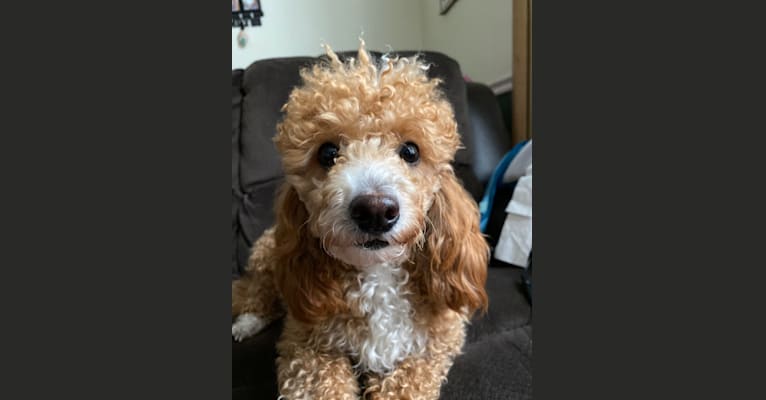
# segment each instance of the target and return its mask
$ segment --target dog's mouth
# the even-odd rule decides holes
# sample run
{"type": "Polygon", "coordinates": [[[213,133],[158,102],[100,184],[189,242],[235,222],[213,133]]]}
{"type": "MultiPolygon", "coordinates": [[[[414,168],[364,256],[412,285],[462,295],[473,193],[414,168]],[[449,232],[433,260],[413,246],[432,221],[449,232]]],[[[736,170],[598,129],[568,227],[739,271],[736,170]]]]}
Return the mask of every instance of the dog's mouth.
{"type": "Polygon", "coordinates": [[[359,247],[361,247],[367,250],[378,250],[386,247],[390,244],[386,241],[378,239],[374,239],[357,245],[359,247]]]}

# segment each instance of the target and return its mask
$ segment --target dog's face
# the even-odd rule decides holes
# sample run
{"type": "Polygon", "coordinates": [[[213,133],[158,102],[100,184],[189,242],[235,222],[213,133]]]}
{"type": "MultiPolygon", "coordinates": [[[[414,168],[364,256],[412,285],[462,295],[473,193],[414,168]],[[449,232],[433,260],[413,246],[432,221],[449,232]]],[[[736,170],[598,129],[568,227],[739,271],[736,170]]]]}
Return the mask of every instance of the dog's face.
{"type": "Polygon", "coordinates": [[[342,63],[330,52],[330,64],[303,71],[304,86],[294,90],[284,108],[285,114],[275,141],[281,153],[287,181],[296,191],[308,214],[306,223],[311,235],[319,239],[325,251],[334,258],[355,266],[365,266],[386,262],[401,262],[409,257],[413,248],[423,245],[425,231],[430,223],[428,213],[442,185],[442,175],[452,169],[449,165],[459,145],[456,122],[450,105],[437,89],[438,81],[427,79],[424,66],[415,60],[385,60],[377,67],[363,49],[352,63],[342,63]]]}
{"type": "Polygon", "coordinates": [[[484,288],[489,249],[479,229],[479,215],[476,203],[459,183],[450,164],[460,143],[452,108],[437,88],[439,81],[427,78],[425,66],[416,59],[383,60],[379,65],[372,63],[362,41],[357,59],[344,63],[328,48],[329,63],[301,71],[303,85],[293,90],[283,109],[285,115],[274,140],[280,153],[287,182],[279,196],[274,234],[278,246],[274,247],[275,283],[291,315],[304,323],[314,323],[347,310],[344,288],[346,265],[364,267],[381,263],[400,263],[406,267],[416,295],[436,309],[444,307],[463,313],[486,308],[487,298],[484,288]]]}

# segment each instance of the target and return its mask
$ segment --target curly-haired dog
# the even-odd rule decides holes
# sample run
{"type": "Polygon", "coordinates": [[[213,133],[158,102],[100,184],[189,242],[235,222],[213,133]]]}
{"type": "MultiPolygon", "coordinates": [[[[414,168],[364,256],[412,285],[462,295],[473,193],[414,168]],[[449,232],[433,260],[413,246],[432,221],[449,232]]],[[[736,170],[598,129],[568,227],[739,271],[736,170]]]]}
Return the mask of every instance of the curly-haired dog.
{"type": "Polygon", "coordinates": [[[460,143],[452,107],[437,88],[439,81],[427,79],[426,66],[416,58],[371,60],[362,43],[357,58],[344,62],[327,46],[329,61],[301,71],[303,85],[291,92],[275,141],[283,162],[286,181],[277,200],[277,223],[255,243],[245,277],[233,282],[233,336],[238,340],[254,334],[286,311],[285,327],[277,346],[278,385],[282,398],[292,399],[372,399],[437,399],[454,357],[460,353],[469,316],[476,310],[487,308],[487,298],[484,288],[489,249],[479,230],[477,206],[458,181],[450,164],[460,143]]]}

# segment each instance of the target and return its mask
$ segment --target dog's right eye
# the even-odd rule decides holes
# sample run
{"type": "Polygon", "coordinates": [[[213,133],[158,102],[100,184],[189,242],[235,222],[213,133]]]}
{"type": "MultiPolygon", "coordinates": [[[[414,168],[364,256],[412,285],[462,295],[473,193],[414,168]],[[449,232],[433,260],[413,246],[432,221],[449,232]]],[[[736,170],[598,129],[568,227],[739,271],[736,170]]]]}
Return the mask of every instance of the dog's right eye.
{"type": "Polygon", "coordinates": [[[321,145],[318,152],[318,160],[320,164],[326,168],[332,167],[335,163],[335,159],[337,158],[339,149],[337,145],[328,142],[321,145]]]}

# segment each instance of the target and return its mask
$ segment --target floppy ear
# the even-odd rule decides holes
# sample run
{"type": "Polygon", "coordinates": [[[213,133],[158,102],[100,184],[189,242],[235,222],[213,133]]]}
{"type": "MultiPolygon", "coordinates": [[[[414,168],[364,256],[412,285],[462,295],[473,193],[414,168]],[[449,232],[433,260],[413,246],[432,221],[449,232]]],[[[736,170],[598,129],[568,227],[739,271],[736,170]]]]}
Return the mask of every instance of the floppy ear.
{"type": "Polygon", "coordinates": [[[459,183],[452,170],[443,174],[441,190],[435,195],[434,203],[427,214],[431,224],[427,227],[424,251],[417,256],[415,272],[424,274],[419,278],[424,293],[430,300],[459,312],[466,310],[471,313],[479,309],[485,312],[488,302],[485,287],[489,254],[489,247],[479,229],[479,211],[476,203],[459,183]]]}
{"type": "Polygon", "coordinates": [[[276,211],[277,220],[275,228],[275,284],[291,315],[298,320],[307,323],[315,323],[344,309],[345,305],[341,288],[336,277],[337,268],[331,268],[335,262],[323,251],[318,239],[309,234],[307,225],[309,214],[294,188],[288,184],[284,184],[278,197],[276,211]]]}

